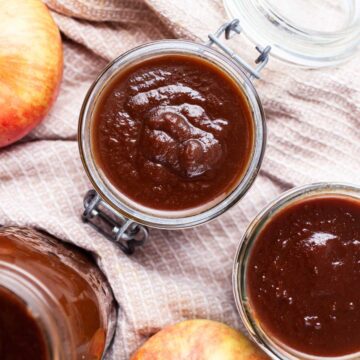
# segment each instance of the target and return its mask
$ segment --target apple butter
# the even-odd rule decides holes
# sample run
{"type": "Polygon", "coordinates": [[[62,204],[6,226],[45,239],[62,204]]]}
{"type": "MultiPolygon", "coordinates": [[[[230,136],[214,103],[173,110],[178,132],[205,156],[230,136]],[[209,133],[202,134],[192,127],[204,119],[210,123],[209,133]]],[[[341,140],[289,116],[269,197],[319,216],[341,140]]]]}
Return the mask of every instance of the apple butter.
{"type": "Polygon", "coordinates": [[[255,241],[249,257],[247,269],[247,289],[251,307],[257,320],[265,331],[284,344],[295,350],[314,356],[327,357],[342,356],[360,352],[360,201],[344,195],[322,195],[300,200],[286,207],[274,215],[259,233],[255,241]]]}
{"type": "Polygon", "coordinates": [[[100,360],[113,334],[116,314],[112,293],[106,280],[89,255],[77,247],[62,243],[49,235],[31,229],[13,228],[0,228],[0,358],[4,360],[50,360],[54,359],[79,360],[100,360]],[[55,333],[60,340],[60,355],[52,347],[52,338],[55,333]],[[10,287],[10,278],[15,285],[15,289],[10,287]],[[52,320],[52,328],[46,320],[47,318],[52,320]]]}
{"type": "Polygon", "coordinates": [[[161,55],[127,67],[116,75],[104,89],[96,103],[91,131],[92,152],[97,166],[116,189],[128,198],[146,207],[161,210],[177,211],[198,207],[223,198],[234,189],[244,175],[250,161],[254,144],[254,129],[251,109],[242,89],[229,75],[207,60],[192,55],[161,55]]]}
{"type": "Polygon", "coordinates": [[[26,303],[4,288],[0,288],[0,358],[4,360],[19,360],[24,359],[49,360],[49,355],[47,351],[45,339],[37,321],[29,311],[26,303]]]}

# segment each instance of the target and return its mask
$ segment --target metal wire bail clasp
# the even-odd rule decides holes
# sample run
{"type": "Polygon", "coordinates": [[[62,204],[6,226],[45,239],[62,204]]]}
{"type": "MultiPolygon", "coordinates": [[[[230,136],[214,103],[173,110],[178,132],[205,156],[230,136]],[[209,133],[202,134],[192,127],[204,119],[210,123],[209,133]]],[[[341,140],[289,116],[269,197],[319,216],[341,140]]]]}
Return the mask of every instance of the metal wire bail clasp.
{"type": "Polygon", "coordinates": [[[229,22],[224,24],[213,34],[208,34],[209,40],[205,45],[211,46],[215,44],[235,61],[249,73],[251,78],[260,79],[260,71],[265,67],[268,62],[269,58],[269,54],[271,50],[271,46],[267,46],[263,49],[260,45],[256,45],[256,50],[261,54],[256,58],[255,63],[258,64],[256,68],[254,68],[244,60],[231,49],[220,41],[220,37],[224,34],[226,40],[230,39],[233,35],[241,33],[242,29],[240,25],[240,21],[238,19],[234,19],[229,22]]]}
{"type": "Polygon", "coordinates": [[[133,221],[116,212],[97,194],[95,190],[89,190],[84,197],[84,206],[85,210],[82,216],[83,222],[88,223],[107,238],[112,241],[118,244],[123,252],[129,255],[134,253],[136,247],[141,246],[147,239],[149,235],[148,228],[133,221]]]}

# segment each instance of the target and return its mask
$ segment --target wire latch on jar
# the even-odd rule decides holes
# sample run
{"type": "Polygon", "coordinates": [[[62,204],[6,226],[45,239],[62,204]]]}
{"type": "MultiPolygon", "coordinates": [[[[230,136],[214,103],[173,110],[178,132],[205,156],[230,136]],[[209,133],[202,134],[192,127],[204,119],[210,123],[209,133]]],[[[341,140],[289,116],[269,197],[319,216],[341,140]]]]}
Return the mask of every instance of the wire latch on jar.
{"type": "Polygon", "coordinates": [[[134,253],[136,247],[143,245],[149,235],[148,228],[133,221],[116,212],[105,202],[101,198],[96,192],[95,190],[89,190],[84,198],[84,210],[82,217],[83,222],[88,223],[108,239],[116,243],[125,254],[130,255],[134,253]]]}
{"type": "Polygon", "coordinates": [[[255,46],[256,50],[261,54],[256,58],[255,63],[259,65],[254,68],[244,60],[230,48],[220,41],[221,36],[225,33],[225,39],[228,40],[237,34],[241,34],[242,30],[239,19],[234,19],[224,24],[213,34],[208,34],[209,41],[205,44],[209,46],[216,45],[229,56],[249,74],[251,78],[260,79],[260,72],[267,64],[269,60],[269,54],[271,50],[271,46],[267,46],[264,48],[259,45],[255,46]]]}

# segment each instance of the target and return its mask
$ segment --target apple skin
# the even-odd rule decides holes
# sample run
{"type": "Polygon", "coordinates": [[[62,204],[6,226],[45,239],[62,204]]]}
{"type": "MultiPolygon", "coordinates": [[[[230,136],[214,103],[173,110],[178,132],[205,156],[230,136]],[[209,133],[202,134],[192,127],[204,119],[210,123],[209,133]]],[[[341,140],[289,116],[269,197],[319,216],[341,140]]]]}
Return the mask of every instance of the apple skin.
{"type": "Polygon", "coordinates": [[[244,336],[239,332],[224,324],[214,321],[197,319],[185,321],[165,328],[153,336],[141,347],[136,352],[130,360],[266,360],[271,359],[244,336]]]}
{"type": "Polygon", "coordinates": [[[0,0],[0,148],[17,141],[28,133],[42,120],[49,110],[56,97],[61,80],[63,65],[63,57],[60,33],[47,8],[40,0],[0,0]]]}

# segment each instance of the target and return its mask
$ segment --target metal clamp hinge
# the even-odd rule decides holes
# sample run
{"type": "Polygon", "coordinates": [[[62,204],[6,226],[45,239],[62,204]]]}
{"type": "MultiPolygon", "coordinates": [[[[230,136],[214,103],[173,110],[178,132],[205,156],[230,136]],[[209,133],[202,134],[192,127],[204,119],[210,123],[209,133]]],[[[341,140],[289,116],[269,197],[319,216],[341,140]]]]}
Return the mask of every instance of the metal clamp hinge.
{"type": "Polygon", "coordinates": [[[268,62],[269,58],[269,54],[271,50],[271,46],[267,46],[264,48],[259,45],[255,47],[260,54],[254,62],[259,65],[254,68],[245,61],[231,49],[220,41],[220,37],[224,34],[226,40],[230,39],[233,35],[241,33],[242,29],[238,18],[231,21],[222,25],[215,34],[208,34],[209,40],[205,45],[211,46],[215,44],[250,74],[250,77],[258,79],[260,78],[260,71],[265,67],[268,62]]]}
{"type": "Polygon", "coordinates": [[[134,253],[136,247],[141,246],[147,239],[149,235],[148,228],[133,221],[116,212],[97,194],[95,190],[89,190],[84,198],[84,206],[85,210],[82,216],[82,220],[92,226],[100,233],[110,240],[116,243],[121,249],[125,253],[129,255],[134,253]]]}

